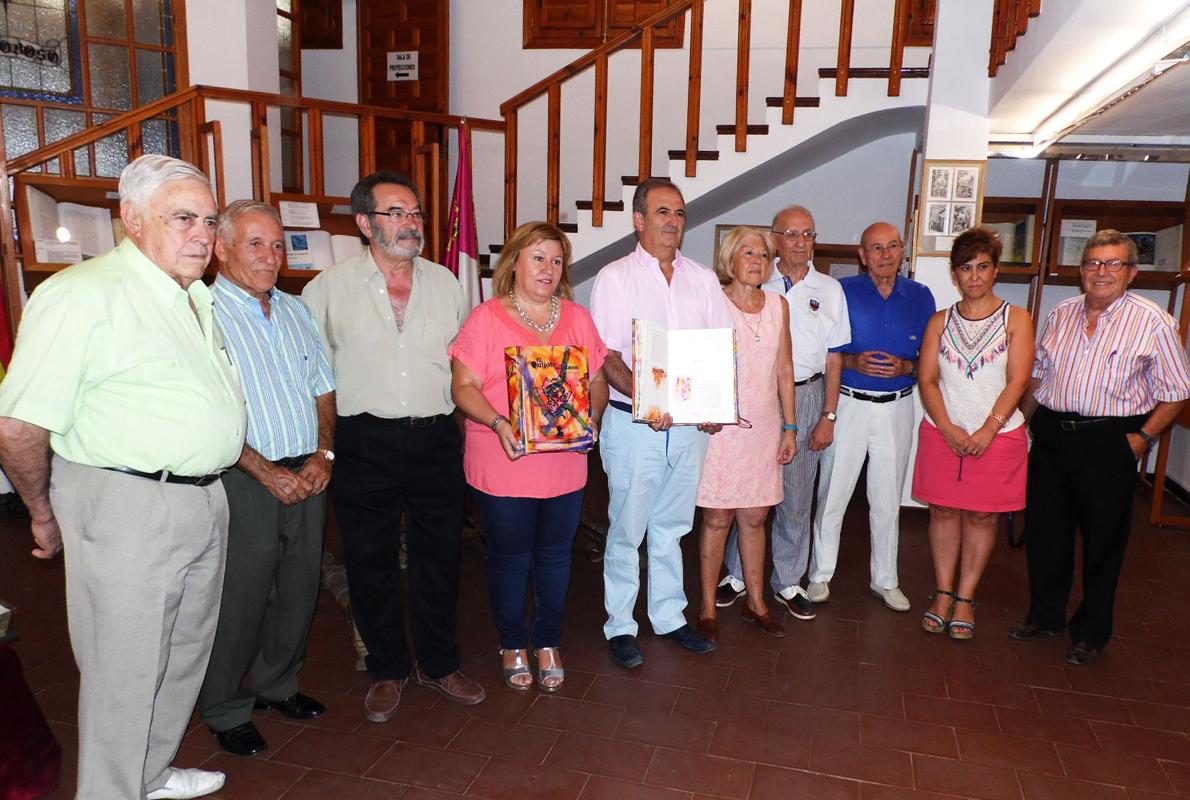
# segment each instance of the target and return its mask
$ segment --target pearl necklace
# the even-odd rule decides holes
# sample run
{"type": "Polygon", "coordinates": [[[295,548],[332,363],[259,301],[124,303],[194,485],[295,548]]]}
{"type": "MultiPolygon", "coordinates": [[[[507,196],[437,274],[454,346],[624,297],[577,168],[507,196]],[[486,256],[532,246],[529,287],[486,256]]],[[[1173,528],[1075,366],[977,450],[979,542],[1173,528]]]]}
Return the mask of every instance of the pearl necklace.
{"type": "Polygon", "coordinates": [[[527,314],[521,305],[515,291],[509,293],[510,300],[522,320],[532,329],[540,333],[547,333],[557,325],[560,315],[560,302],[556,295],[550,297],[550,316],[544,325],[539,324],[527,314]]]}

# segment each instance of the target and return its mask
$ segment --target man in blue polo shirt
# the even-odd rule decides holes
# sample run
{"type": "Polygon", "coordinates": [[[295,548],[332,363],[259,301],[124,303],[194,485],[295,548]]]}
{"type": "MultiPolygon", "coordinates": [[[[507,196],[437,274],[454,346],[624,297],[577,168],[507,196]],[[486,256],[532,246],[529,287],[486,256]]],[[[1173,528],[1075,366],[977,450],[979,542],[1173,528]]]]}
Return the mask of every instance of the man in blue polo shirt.
{"type": "Polygon", "coordinates": [[[897,565],[899,504],[911,448],[915,408],[911,395],[917,379],[917,360],[926,324],[936,309],[934,299],[928,287],[898,275],[905,250],[897,227],[880,221],[869,226],[862,235],[859,257],[867,272],[841,280],[851,325],[851,342],[831,350],[842,353],[843,368],[833,447],[824,451],[820,465],[818,508],[813,533],[813,551],[807,590],[812,602],[823,602],[829,598],[829,583],[835,572],[843,518],[866,457],[870,457],[867,478],[871,540],[871,589],[891,610],[907,611],[911,605],[898,586],[897,565]]]}

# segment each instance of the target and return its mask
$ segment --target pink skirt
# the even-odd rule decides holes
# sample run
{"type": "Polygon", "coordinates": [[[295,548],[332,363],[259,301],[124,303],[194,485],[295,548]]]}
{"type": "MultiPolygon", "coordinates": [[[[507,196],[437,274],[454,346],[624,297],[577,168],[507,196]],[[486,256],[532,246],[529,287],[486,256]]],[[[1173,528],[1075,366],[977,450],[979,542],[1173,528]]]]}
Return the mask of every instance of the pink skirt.
{"type": "Polygon", "coordinates": [[[924,418],[920,425],[913,481],[913,496],[921,502],[958,509],[982,512],[1014,511],[1025,508],[1028,452],[1027,434],[1024,425],[996,436],[992,443],[981,456],[960,458],[952,452],[938,428],[924,418]]]}

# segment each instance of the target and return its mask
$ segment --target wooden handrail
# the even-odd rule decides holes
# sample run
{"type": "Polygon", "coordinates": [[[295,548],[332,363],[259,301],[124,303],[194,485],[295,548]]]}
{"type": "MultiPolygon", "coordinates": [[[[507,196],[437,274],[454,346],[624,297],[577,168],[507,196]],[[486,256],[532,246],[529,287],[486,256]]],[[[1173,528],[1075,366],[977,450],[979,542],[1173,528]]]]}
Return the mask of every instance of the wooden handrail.
{"type": "Polygon", "coordinates": [[[735,110],[735,152],[745,152],[747,145],[748,105],[748,95],[750,56],[751,0],[739,0],[736,77],[735,110]]]}
{"type": "Polygon", "coordinates": [[[702,0],[676,0],[673,4],[665,7],[636,25],[611,39],[546,77],[501,104],[500,113],[505,116],[509,111],[515,111],[544,94],[552,83],[562,82],[584,71],[595,63],[600,56],[609,55],[623,48],[643,35],[644,31],[669,22],[684,14],[692,5],[702,0]]]}
{"type": "Polygon", "coordinates": [[[782,123],[786,125],[792,124],[795,110],[797,93],[797,79],[800,49],[800,35],[802,8],[802,0],[790,0],[789,6],[784,85],[782,99],[782,123]]]}
{"type": "Polygon", "coordinates": [[[901,74],[903,63],[906,29],[908,22],[908,6],[905,0],[896,0],[893,23],[892,43],[890,53],[889,76],[887,95],[891,97],[900,96],[901,80],[901,74]]]}
{"type": "Polygon", "coordinates": [[[855,0],[842,0],[840,15],[840,23],[835,96],[847,96],[850,67],[850,59],[853,29],[855,0]]]}

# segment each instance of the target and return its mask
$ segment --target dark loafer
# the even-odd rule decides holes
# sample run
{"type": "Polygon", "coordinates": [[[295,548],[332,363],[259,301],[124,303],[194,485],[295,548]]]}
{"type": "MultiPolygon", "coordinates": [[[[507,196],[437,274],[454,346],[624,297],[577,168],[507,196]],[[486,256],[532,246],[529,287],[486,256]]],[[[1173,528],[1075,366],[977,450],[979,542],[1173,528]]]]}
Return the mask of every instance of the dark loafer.
{"type": "Polygon", "coordinates": [[[644,661],[644,656],[637,643],[635,636],[631,635],[620,635],[610,638],[609,643],[611,657],[621,667],[630,669],[642,665],[644,661]]]}
{"type": "Polygon", "coordinates": [[[676,642],[685,649],[700,654],[710,653],[716,649],[716,644],[693,630],[690,625],[686,624],[677,629],[661,636],[676,642]]]}
{"type": "Polygon", "coordinates": [[[697,627],[697,632],[707,639],[712,642],[717,642],[719,635],[719,628],[716,618],[705,617],[698,620],[697,627]]]}
{"type": "Polygon", "coordinates": [[[741,614],[741,619],[745,622],[757,625],[764,634],[779,638],[786,636],[782,627],[774,621],[771,615],[767,610],[762,614],[757,614],[749,607],[745,605],[741,614]]]}
{"type": "Polygon", "coordinates": [[[223,731],[212,730],[221,748],[230,754],[243,757],[251,757],[267,749],[267,743],[253,723],[251,721],[223,731]]]}
{"type": "Polygon", "coordinates": [[[1058,631],[1046,629],[1032,622],[1026,621],[1025,623],[1019,624],[1012,627],[1009,632],[1009,636],[1013,639],[1023,641],[1044,637],[1049,637],[1055,635],[1058,631]]]}
{"type": "Polygon", "coordinates": [[[1067,651],[1065,657],[1066,662],[1072,665],[1079,666],[1083,666],[1089,664],[1098,658],[1100,651],[1098,648],[1092,646],[1087,642],[1081,641],[1072,645],[1067,651]]]}
{"type": "Polygon", "coordinates": [[[258,710],[275,709],[287,718],[299,720],[310,719],[318,717],[325,713],[326,709],[323,704],[299,692],[286,699],[277,701],[258,698],[253,706],[258,710]]]}
{"type": "Polygon", "coordinates": [[[476,705],[484,701],[486,693],[482,686],[476,681],[465,676],[461,671],[457,670],[445,676],[438,678],[431,678],[417,663],[413,675],[415,682],[419,685],[438,692],[453,702],[464,705],[476,705]]]}

